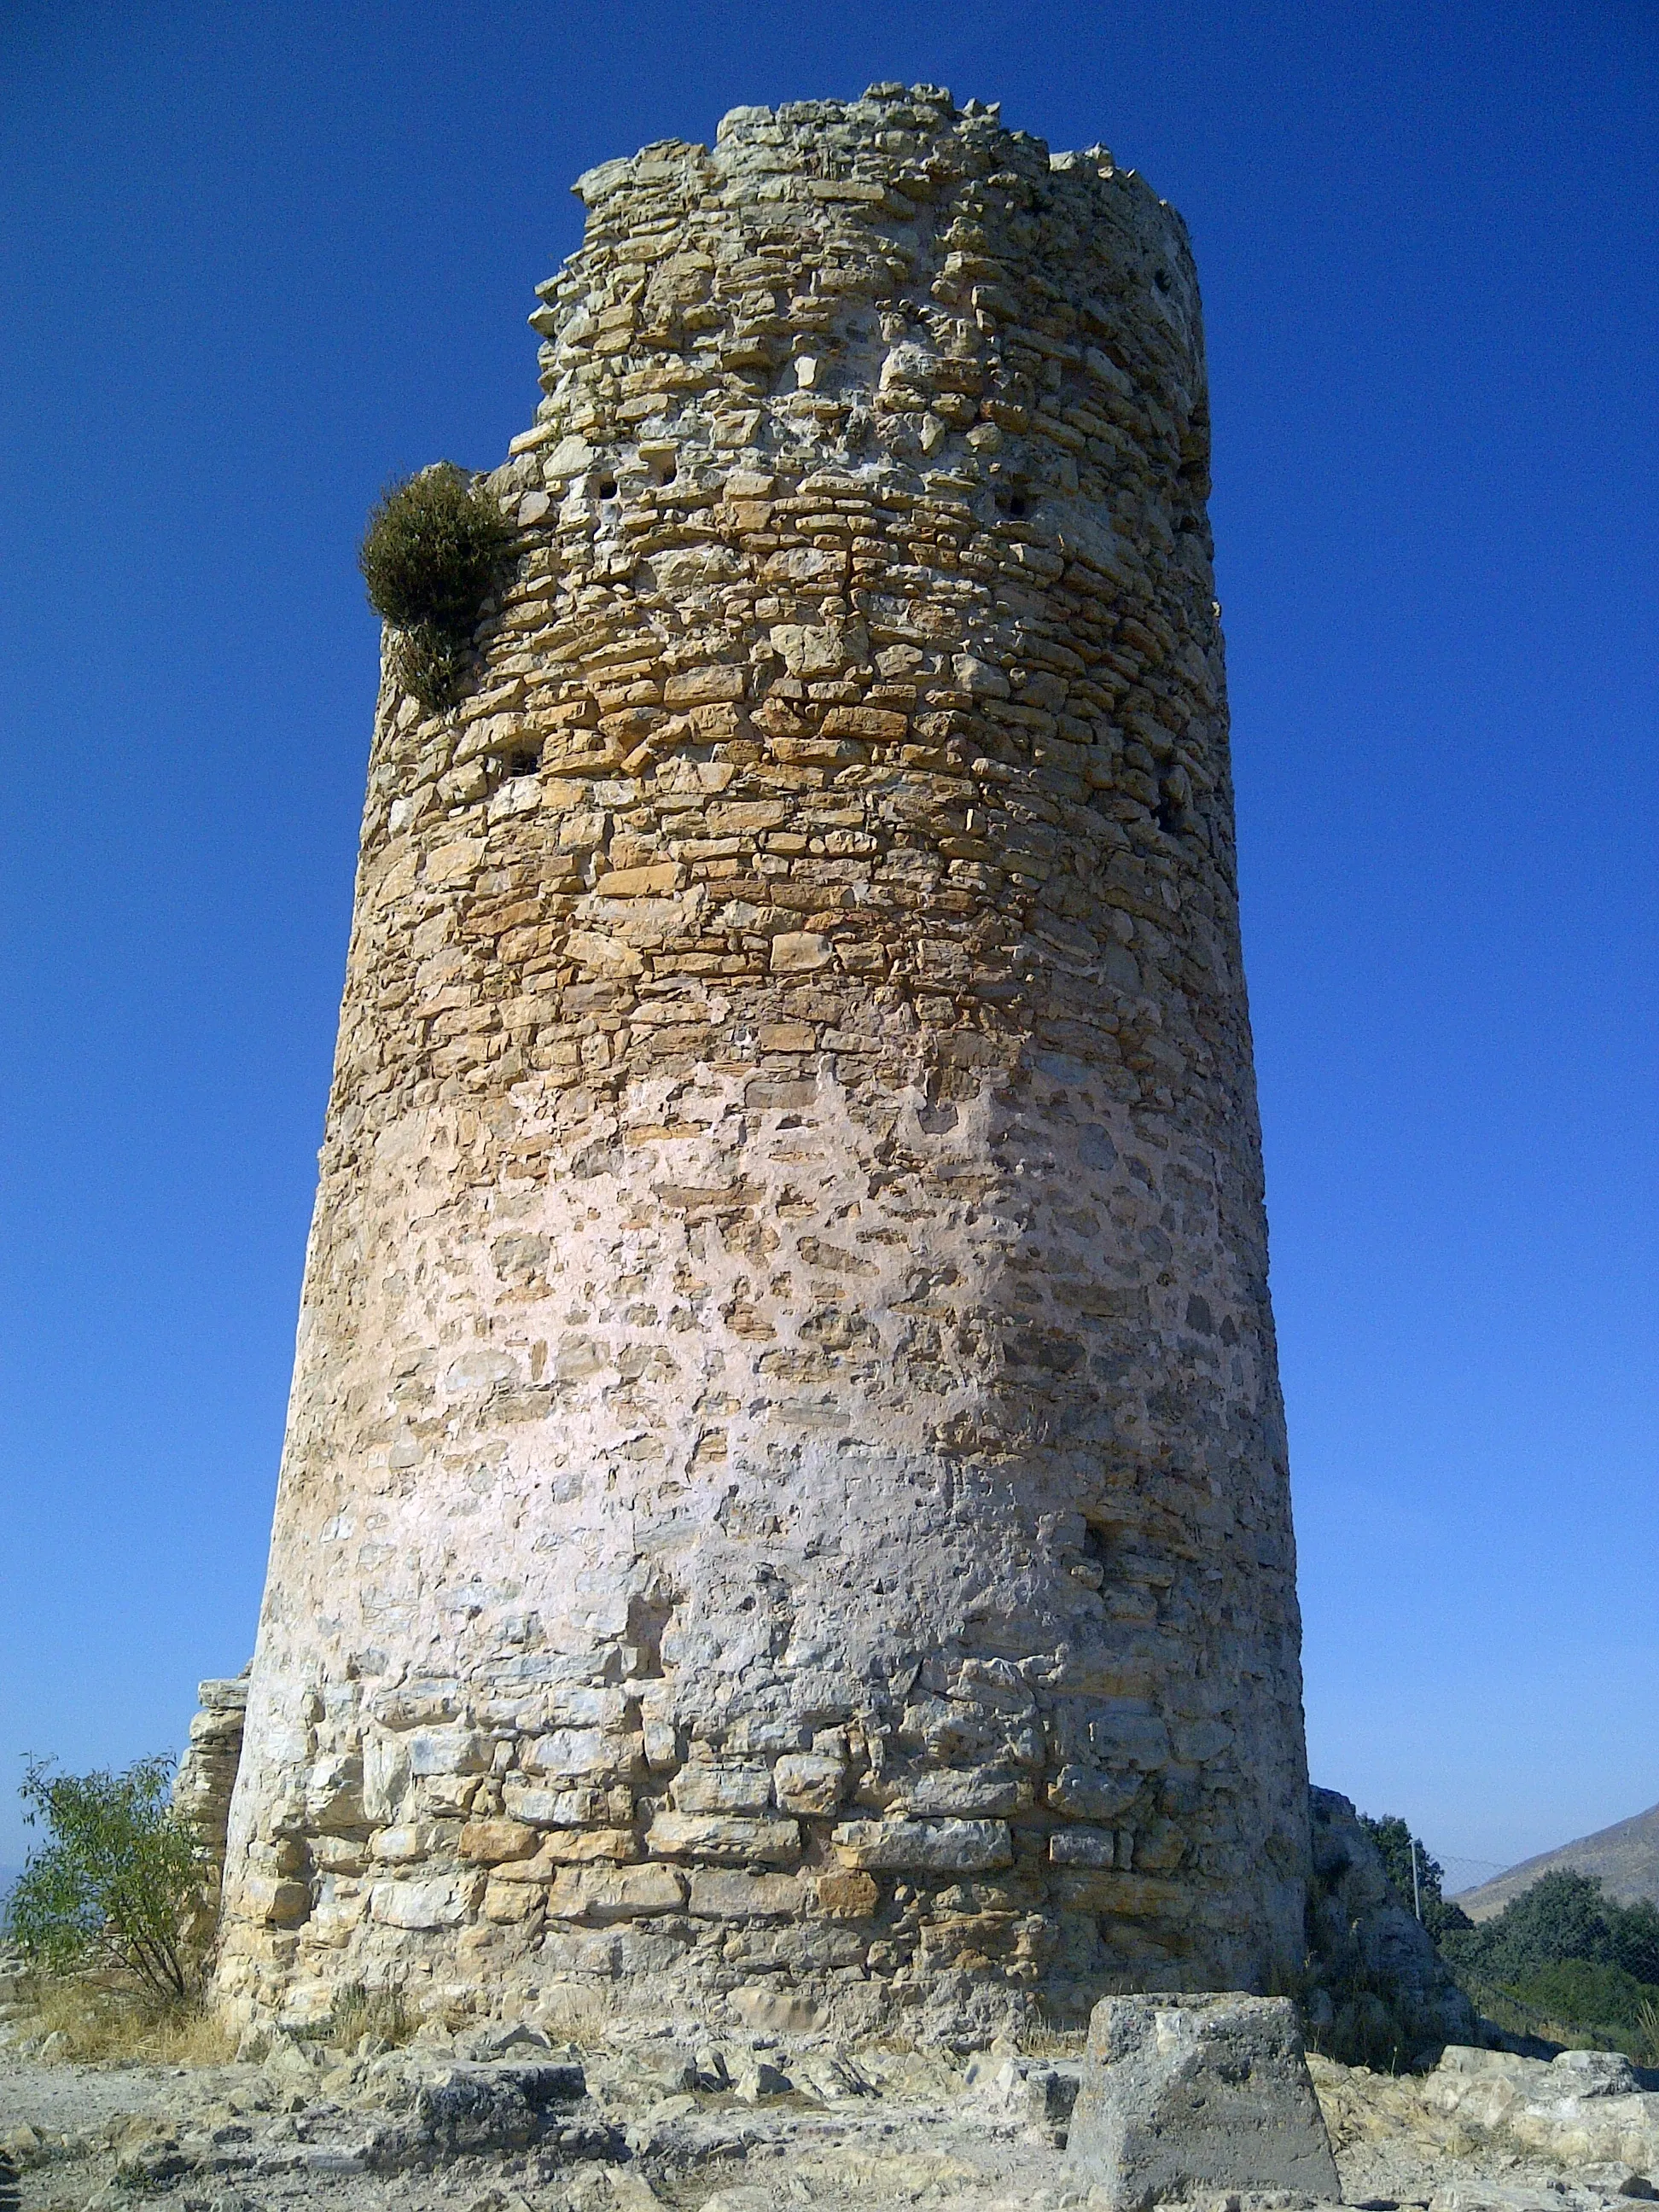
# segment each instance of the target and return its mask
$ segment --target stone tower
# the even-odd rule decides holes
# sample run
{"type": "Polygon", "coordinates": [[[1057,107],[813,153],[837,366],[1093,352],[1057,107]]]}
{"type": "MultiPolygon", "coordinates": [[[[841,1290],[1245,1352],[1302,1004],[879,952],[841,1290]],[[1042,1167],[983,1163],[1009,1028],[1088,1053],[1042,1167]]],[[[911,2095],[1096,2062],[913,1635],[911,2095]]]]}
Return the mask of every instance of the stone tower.
{"type": "Polygon", "coordinates": [[[576,1984],[623,2008],[974,2030],[1035,2001],[1064,2020],[1110,1989],[1256,1986],[1300,1954],[1308,1820],[1292,1546],[1237,896],[1223,663],[1206,518],[1208,415],[1195,275],[1181,218],[1100,148],[1064,155],[934,88],[877,85],[860,100],[735,110],[713,149],[670,141],[584,176],[585,244],[540,295],[544,401],[492,483],[523,538],[463,697],[432,715],[387,679],[376,715],[349,957],[267,1585],[230,1838],[220,1991],[232,2016],[317,2016],[341,1982],[399,1983],[415,2004],[532,2014],[576,1984]]]}

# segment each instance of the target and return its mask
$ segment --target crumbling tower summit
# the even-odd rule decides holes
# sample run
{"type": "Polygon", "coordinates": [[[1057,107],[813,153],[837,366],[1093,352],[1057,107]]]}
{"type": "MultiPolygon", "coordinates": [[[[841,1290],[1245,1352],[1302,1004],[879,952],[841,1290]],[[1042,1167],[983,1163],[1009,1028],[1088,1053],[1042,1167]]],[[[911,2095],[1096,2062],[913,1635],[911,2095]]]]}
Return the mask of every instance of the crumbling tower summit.
{"type": "Polygon", "coordinates": [[[1206,513],[1209,430],[1197,290],[1180,217],[1101,148],[1064,155],[933,88],[876,86],[860,100],[734,111],[713,148],[669,142],[586,175],[585,244],[542,294],[543,404],[492,482],[524,547],[456,703],[428,714],[387,674],[376,716],[353,932],[244,1759],[232,1820],[220,1989],[232,2011],[318,2014],[346,1980],[520,2014],[574,1983],[656,2012],[686,2002],[751,2019],[989,2021],[1035,1998],[1064,2018],[1110,1989],[1260,1985],[1300,1954],[1307,1815],[1293,1559],[1237,901],[1223,663],[1206,513]]]}

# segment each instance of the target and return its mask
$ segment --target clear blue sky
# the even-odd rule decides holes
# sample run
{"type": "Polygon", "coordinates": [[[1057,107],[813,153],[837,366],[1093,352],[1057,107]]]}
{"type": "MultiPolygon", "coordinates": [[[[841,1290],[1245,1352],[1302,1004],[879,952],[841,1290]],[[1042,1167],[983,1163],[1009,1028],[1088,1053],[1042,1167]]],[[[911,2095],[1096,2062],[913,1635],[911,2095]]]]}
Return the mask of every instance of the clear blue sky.
{"type": "Polygon", "coordinates": [[[5,1042],[0,1161],[0,1865],[22,1856],[11,1785],[26,1748],[88,1765],[179,1744],[198,1674],[240,1668],[252,1645],[344,945],[377,644],[353,562],[362,515],[386,478],[441,456],[493,466],[536,403],[532,289],[578,240],[577,173],[659,137],[708,139],[726,107],[926,79],[988,100],[1059,149],[1103,140],[1186,213],[1206,290],[1215,425],[1215,522],[1233,690],[1243,892],[1300,1543],[1313,1771],[1371,1809],[1405,1812],[1437,1849],[1509,1861],[1659,1800],[1659,1421],[1656,1421],[1656,514],[1659,512],[1659,23],[1648,0],[1425,7],[1420,1],[675,4],[108,4],[7,0],[0,7],[0,715],[5,1042]]]}

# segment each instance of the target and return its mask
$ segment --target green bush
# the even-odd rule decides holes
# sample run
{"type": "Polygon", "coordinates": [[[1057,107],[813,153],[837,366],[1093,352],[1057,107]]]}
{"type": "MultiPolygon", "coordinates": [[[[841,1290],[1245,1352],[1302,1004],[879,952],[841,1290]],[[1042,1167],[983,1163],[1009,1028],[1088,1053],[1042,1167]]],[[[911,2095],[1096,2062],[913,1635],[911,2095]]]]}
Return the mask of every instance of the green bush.
{"type": "Polygon", "coordinates": [[[472,638],[482,609],[506,564],[515,535],[489,492],[456,465],[446,461],[388,487],[372,510],[358,555],[372,607],[399,634],[394,647],[396,672],[422,703],[434,710],[448,703],[471,653],[472,638]]]}
{"type": "Polygon", "coordinates": [[[57,1976],[96,1964],[131,1978],[147,1998],[163,2005],[177,2004],[193,1994],[199,1972],[182,1933],[189,1910],[199,1897],[202,1869],[195,1833],[172,1810],[167,1792],[173,1763],[157,1758],[137,1762],[118,1775],[100,1771],[82,1777],[52,1772],[49,1762],[29,1759],[21,1791],[29,1824],[44,1823],[52,1839],[31,1856],[6,1901],[3,1929],[36,1970],[57,1976]]]}
{"type": "Polygon", "coordinates": [[[1545,1874],[1491,1920],[1448,1939],[1445,1948],[1456,1963],[1504,1982],[1517,1984],[1547,1966],[1571,1959],[1617,1968],[1644,1984],[1659,1984],[1659,1911],[1647,1899],[1627,1906],[1605,1896],[1599,1879],[1567,1869],[1545,1874]]]}
{"type": "Polygon", "coordinates": [[[1565,2021],[1586,2027],[1637,2031],[1642,2025],[1644,2006],[1659,2000],[1659,1990],[1640,1981],[1619,1966],[1577,1959],[1554,1961],[1517,1980],[1512,1986],[1523,2002],[1565,2021]]]}
{"type": "Polygon", "coordinates": [[[1470,1928],[1473,1923],[1461,1908],[1442,1896],[1443,1869],[1419,1838],[1414,1838],[1407,1820],[1394,1815],[1374,1817],[1361,1814],[1358,1820],[1376,1847],[1391,1885],[1408,1911],[1413,1905],[1413,1844],[1416,1845],[1416,1892],[1422,1923],[1436,1944],[1450,1930],[1470,1928]]]}

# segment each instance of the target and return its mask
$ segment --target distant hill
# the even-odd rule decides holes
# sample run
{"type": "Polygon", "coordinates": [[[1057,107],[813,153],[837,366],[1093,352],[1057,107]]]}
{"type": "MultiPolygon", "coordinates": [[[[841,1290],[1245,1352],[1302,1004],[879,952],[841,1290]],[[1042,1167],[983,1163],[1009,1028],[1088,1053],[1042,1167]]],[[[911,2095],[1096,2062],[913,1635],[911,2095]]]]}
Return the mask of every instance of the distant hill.
{"type": "Polygon", "coordinates": [[[1646,1899],[1659,1905],[1659,1804],[1648,1810],[1594,1833],[1525,1861],[1488,1882],[1457,1894],[1456,1901],[1477,1923],[1490,1918],[1546,1873],[1562,1869],[1601,1877],[1608,1897],[1627,1905],[1646,1899]]]}

